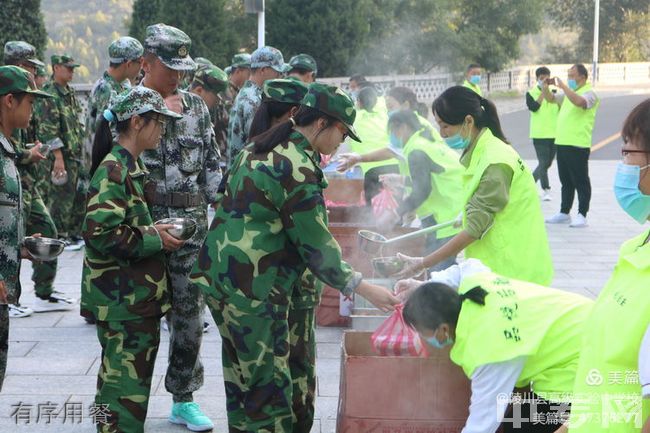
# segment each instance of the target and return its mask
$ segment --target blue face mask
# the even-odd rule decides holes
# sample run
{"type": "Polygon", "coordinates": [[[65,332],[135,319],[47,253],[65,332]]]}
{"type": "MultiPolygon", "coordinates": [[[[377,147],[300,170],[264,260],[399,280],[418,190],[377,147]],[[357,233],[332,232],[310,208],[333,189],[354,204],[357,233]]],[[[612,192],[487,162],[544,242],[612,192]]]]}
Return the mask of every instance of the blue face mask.
{"type": "Polygon", "coordinates": [[[389,136],[389,149],[390,149],[396,154],[402,158],[404,154],[403,149],[403,144],[402,140],[397,137],[392,131],[389,136]]]}
{"type": "Polygon", "coordinates": [[[449,337],[442,343],[440,343],[438,339],[434,336],[427,338],[424,340],[430,345],[435,348],[440,349],[442,349],[448,346],[453,345],[454,341],[449,337]]]}
{"type": "Polygon", "coordinates": [[[459,130],[459,132],[450,137],[443,138],[444,140],[449,147],[453,149],[460,150],[464,149],[468,147],[470,143],[470,137],[465,138],[461,136],[461,132],[464,126],[459,130]]]}
{"type": "Polygon", "coordinates": [[[576,90],[578,86],[576,80],[572,79],[568,79],[567,83],[568,87],[572,90],[576,90]]]}
{"type": "Polygon", "coordinates": [[[395,110],[391,110],[387,112],[387,113],[389,120],[391,116],[401,110],[397,109],[395,110]]]}
{"type": "Polygon", "coordinates": [[[620,162],[617,167],[614,183],[614,192],[617,200],[620,206],[624,211],[642,225],[646,221],[650,215],[650,196],[644,194],[639,190],[640,175],[641,169],[647,169],[650,165],[642,167],[634,165],[630,165],[620,162]]]}
{"type": "Polygon", "coordinates": [[[480,83],[481,79],[481,75],[474,75],[470,76],[469,82],[475,85],[477,85],[480,83]]]}
{"type": "Polygon", "coordinates": [[[542,80],[538,80],[537,84],[539,88],[543,88],[543,82],[542,80]]]}

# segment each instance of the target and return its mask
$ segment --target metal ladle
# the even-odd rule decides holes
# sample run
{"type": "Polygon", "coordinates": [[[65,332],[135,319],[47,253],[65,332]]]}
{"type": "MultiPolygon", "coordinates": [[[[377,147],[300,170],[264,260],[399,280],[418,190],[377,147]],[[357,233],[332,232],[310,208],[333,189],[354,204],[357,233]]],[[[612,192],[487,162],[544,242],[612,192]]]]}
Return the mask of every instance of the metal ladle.
{"type": "Polygon", "coordinates": [[[400,242],[406,240],[419,237],[445,228],[453,226],[458,223],[458,219],[454,219],[454,220],[432,226],[399,236],[389,239],[378,233],[367,230],[361,230],[358,232],[360,249],[366,253],[371,254],[375,254],[379,252],[382,247],[400,242]]]}

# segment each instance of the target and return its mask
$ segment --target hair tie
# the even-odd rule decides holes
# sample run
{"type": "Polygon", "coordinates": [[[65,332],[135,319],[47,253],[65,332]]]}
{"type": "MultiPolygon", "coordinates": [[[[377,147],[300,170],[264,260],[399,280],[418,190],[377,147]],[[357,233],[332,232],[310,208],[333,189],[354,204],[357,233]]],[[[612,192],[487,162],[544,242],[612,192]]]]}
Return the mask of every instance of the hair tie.
{"type": "Polygon", "coordinates": [[[107,109],[103,111],[103,116],[106,121],[110,123],[115,121],[115,116],[113,112],[111,110],[107,109]]]}
{"type": "Polygon", "coordinates": [[[290,117],[289,120],[291,123],[293,127],[296,127],[297,126],[296,123],[295,119],[292,117],[290,117]]]}

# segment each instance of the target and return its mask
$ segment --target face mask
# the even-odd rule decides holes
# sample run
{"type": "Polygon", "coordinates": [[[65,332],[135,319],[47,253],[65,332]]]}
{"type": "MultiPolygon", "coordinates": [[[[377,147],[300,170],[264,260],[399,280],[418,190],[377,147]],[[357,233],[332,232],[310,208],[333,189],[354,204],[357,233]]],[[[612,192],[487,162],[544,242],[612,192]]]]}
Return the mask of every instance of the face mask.
{"type": "Polygon", "coordinates": [[[398,112],[400,110],[391,110],[387,112],[389,118],[394,114],[398,112]]]}
{"type": "Polygon", "coordinates": [[[538,80],[537,84],[539,88],[542,88],[543,86],[543,82],[542,80],[538,80]]]}
{"type": "Polygon", "coordinates": [[[350,91],[350,95],[352,100],[356,102],[358,98],[359,91],[357,90],[353,91],[350,91]]]}
{"type": "Polygon", "coordinates": [[[577,84],[576,80],[572,79],[568,79],[567,83],[568,87],[572,90],[576,90],[577,88],[577,84]]]}
{"type": "Polygon", "coordinates": [[[472,75],[469,80],[471,84],[477,85],[480,83],[481,79],[481,75],[472,75]]]}
{"type": "Polygon", "coordinates": [[[646,221],[650,215],[650,196],[644,194],[639,190],[640,174],[641,170],[650,167],[650,164],[643,167],[634,165],[630,165],[620,162],[617,168],[614,183],[614,192],[617,200],[621,208],[630,216],[642,225],[646,221]]]}
{"type": "Polygon", "coordinates": [[[438,349],[442,349],[453,344],[454,342],[450,337],[446,337],[448,338],[442,343],[440,343],[438,339],[434,336],[427,338],[424,340],[433,347],[434,347],[438,349]]]}
{"type": "Polygon", "coordinates": [[[444,140],[449,147],[453,149],[463,149],[467,148],[470,143],[470,137],[464,138],[462,137],[460,132],[461,132],[465,125],[459,130],[459,132],[452,136],[444,138],[444,140]]]}

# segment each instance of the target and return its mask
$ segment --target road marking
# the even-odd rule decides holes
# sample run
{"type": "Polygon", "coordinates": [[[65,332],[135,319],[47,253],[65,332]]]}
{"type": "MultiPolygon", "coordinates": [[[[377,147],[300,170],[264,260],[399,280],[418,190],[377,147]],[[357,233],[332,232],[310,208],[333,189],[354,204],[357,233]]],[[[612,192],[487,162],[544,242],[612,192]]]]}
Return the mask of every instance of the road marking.
{"type": "Polygon", "coordinates": [[[592,146],[591,151],[592,152],[594,152],[602,148],[615,141],[619,138],[620,138],[622,133],[618,132],[612,135],[592,146]]]}

